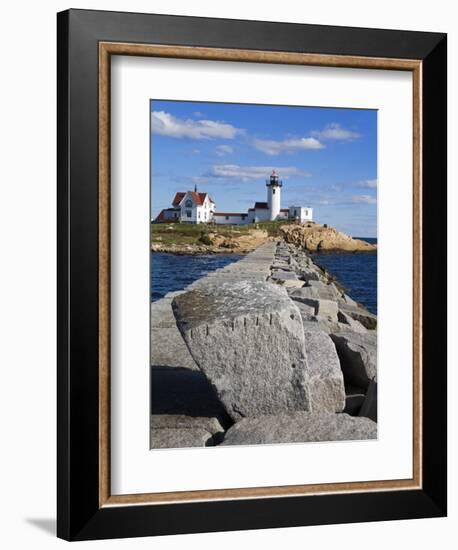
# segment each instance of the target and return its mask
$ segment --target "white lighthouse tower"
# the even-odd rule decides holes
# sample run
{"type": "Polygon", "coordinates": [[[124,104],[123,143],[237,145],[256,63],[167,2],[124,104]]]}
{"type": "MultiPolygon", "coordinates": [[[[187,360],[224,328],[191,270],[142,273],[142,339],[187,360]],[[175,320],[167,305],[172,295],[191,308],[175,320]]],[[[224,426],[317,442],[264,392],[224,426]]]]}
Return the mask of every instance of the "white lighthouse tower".
{"type": "Polygon", "coordinates": [[[281,206],[280,205],[282,181],[279,178],[274,169],[269,180],[266,181],[267,193],[267,200],[269,212],[269,217],[270,221],[276,220],[280,213],[281,206]]]}

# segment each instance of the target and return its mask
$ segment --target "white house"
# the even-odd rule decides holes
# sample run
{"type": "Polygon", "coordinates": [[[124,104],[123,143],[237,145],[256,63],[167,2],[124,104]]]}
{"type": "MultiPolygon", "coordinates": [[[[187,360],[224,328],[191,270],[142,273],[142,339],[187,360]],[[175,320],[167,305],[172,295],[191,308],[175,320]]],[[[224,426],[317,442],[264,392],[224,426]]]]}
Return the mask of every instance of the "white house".
{"type": "Polygon", "coordinates": [[[236,225],[256,223],[264,221],[287,220],[295,220],[301,223],[313,220],[313,208],[301,206],[292,206],[288,208],[281,208],[281,191],[283,184],[274,170],[266,182],[267,192],[267,202],[255,202],[253,209],[249,209],[247,213],[221,212],[216,212],[215,203],[207,193],[197,192],[196,186],[194,191],[177,192],[172,202],[172,207],[162,210],[155,220],[155,222],[211,223],[220,224],[232,224],[236,225]]]}
{"type": "Polygon", "coordinates": [[[204,193],[198,192],[196,188],[194,191],[181,192],[177,192],[172,202],[172,207],[167,209],[162,210],[155,220],[157,222],[164,222],[201,223],[208,223],[212,221],[215,210],[215,204],[207,192],[204,193]]]}

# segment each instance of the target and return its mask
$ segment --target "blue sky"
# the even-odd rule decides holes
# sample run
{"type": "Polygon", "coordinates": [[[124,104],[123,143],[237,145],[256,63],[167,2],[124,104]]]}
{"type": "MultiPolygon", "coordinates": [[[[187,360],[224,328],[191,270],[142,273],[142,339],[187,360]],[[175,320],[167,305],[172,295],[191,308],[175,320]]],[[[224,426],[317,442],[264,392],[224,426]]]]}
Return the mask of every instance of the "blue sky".
{"type": "Polygon", "coordinates": [[[194,189],[209,192],[219,212],[246,212],[256,201],[266,201],[265,180],[274,168],[283,181],[281,206],[300,205],[313,207],[315,221],[328,224],[353,236],[372,237],[377,236],[377,111],[369,110],[254,105],[153,100],[151,104],[151,208],[153,218],[164,208],[170,207],[175,192],[194,189]]]}

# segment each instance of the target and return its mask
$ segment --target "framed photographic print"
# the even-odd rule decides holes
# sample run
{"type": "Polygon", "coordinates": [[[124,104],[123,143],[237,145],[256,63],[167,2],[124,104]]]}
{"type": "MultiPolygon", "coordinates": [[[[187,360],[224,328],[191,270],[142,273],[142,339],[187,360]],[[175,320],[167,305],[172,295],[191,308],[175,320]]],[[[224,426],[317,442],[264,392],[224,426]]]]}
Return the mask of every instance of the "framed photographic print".
{"type": "Polygon", "coordinates": [[[446,38],[444,34],[124,13],[70,10],[58,16],[58,537],[76,540],[444,516],[446,512],[446,38]]]}

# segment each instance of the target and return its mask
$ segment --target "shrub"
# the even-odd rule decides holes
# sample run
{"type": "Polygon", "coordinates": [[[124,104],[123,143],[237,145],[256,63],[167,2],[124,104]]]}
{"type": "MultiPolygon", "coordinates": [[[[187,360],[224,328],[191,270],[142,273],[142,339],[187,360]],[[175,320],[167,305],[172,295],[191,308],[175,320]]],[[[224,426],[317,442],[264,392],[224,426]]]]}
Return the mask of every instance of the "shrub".
{"type": "Polygon", "coordinates": [[[207,234],[202,234],[198,240],[201,243],[205,245],[211,245],[213,244],[211,239],[210,238],[207,234]]]}

